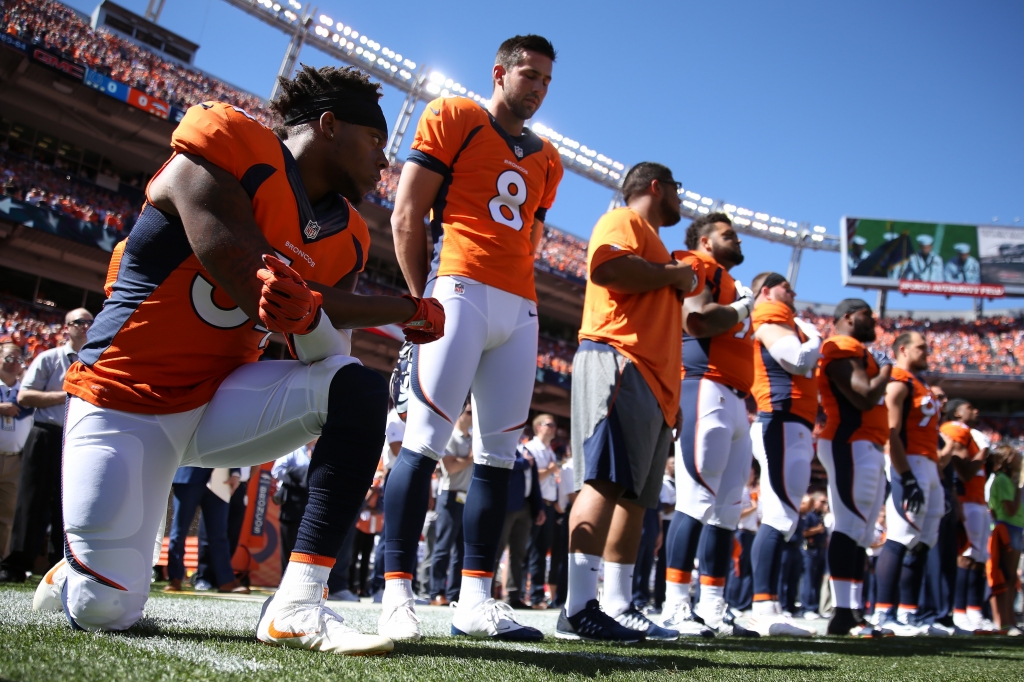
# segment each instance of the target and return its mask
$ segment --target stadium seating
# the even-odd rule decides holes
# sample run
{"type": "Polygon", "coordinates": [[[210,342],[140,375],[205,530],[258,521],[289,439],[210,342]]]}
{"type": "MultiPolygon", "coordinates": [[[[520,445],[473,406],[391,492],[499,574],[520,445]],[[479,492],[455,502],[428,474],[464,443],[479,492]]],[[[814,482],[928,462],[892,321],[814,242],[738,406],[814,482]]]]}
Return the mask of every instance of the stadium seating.
{"type": "Polygon", "coordinates": [[[88,222],[103,225],[119,238],[126,235],[136,220],[139,207],[136,202],[119,193],[109,191],[39,162],[27,160],[12,153],[0,150],[0,194],[24,201],[29,204],[48,207],[52,210],[88,222]]]}
{"type": "Polygon", "coordinates": [[[245,109],[266,125],[274,125],[274,117],[260,98],[232,87],[201,72],[163,58],[103,29],[94,30],[71,8],[51,0],[10,0],[2,6],[2,31],[29,44],[38,44],[69,59],[175,106],[183,108],[210,100],[227,102],[245,109]]]}

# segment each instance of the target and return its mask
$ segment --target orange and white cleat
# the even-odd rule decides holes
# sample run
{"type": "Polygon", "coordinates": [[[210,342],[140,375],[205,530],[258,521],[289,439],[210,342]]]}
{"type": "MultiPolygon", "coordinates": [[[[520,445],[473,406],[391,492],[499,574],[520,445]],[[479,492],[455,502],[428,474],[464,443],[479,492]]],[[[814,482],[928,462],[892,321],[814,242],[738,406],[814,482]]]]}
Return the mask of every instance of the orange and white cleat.
{"type": "Polygon", "coordinates": [[[393,640],[385,637],[360,633],[344,624],[344,619],[324,604],[328,595],[326,583],[303,583],[282,588],[264,604],[257,630],[257,639],[266,644],[355,656],[384,655],[394,650],[393,640]]]}
{"type": "Polygon", "coordinates": [[[65,559],[60,559],[44,576],[37,587],[34,595],[32,609],[36,611],[42,611],[59,612],[63,610],[61,595],[67,576],[68,565],[65,559]]]}

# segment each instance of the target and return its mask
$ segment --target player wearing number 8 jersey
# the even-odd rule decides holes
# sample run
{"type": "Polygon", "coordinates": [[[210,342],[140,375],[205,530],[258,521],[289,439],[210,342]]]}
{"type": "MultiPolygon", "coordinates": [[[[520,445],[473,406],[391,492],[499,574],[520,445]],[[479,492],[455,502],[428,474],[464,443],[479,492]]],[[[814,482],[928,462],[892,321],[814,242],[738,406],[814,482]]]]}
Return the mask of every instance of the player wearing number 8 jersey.
{"type": "Polygon", "coordinates": [[[429,291],[444,304],[447,316],[444,344],[415,349],[411,365],[411,394],[405,439],[385,493],[385,588],[378,632],[397,639],[418,639],[419,633],[411,586],[432,473],[445,448],[468,393],[472,392],[474,470],[465,505],[463,578],[459,604],[453,615],[452,634],[509,639],[541,639],[541,632],[517,624],[507,609],[489,598],[498,539],[504,523],[509,479],[518,439],[527,420],[534,382],[538,326],[532,256],[563,172],[556,149],[523,126],[545,98],[555,56],[551,43],[539,36],[515,36],[500,46],[493,69],[493,93],[486,108],[465,98],[441,98],[427,104],[399,183],[392,221],[398,258],[411,292],[429,291]],[[423,219],[429,210],[433,255],[428,254],[423,219]]]}
{"type": "Polygon", "coordinates": [[[727,214],[713,213],[696,219],[686,230],[686,247],[703,262],[706,281],[704,292],[685,300],[683,314],[682,381],[680,399],[682,421],[676,458],[677,504],[668,539],[667,601],[665,626],[690,634],[709,634],[690,618],[689,579],[700,543],[701,596],[695,612],[710,628],[727,633],[730,627],[722,623],[725,610],[724,587],[731,555],[733,534],[739,521],[743,488],[749,477],[752,457],[750,434],[745,401],[753,382],[753,350],[749,319],[753,301],[751,291],[732,278],[728,271],[744,261],[739,239],[727,214]]]}

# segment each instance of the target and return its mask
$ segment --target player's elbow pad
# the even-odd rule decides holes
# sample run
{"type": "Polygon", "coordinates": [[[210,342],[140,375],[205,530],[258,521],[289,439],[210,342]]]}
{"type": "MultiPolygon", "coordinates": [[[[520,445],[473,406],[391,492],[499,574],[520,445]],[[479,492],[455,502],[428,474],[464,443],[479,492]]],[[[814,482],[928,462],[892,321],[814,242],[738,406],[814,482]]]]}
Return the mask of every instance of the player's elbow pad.
{"type": "Polygon", "coordinates": [[[351,330],[343,329],[335,329],[325,311],[321,307],[320,320],[315,328],[306,335],[292,335],[292,343],[298,360],[304,364],[309,364],[336,355],[351,355],[351,330]]]}
{"type": "Polygon", "coordinates": [[[820,355],[821,337],[812,337],[808,341],[801,343],[798,337],[794,335],[788,335],[775,341],[769,348],[770,355],[788,372],[795,375],[805,375],[814,368],[818,361],[820,355]]]}

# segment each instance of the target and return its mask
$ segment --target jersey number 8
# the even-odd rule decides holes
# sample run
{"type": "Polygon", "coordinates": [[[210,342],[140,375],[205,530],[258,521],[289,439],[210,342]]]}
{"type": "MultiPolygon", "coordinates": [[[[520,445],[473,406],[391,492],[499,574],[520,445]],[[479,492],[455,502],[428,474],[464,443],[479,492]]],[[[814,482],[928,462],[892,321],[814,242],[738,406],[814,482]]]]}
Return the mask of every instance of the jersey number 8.
{"type": "Polygon", "coordinates": [[[522,229],[524,224],[521,212],[521,207],[527,199],[527,187],[524,179],[516,170],[506,170],[497,177],[497,195],[490,200],[488,205],[491,217],[494,221],[510,227],[518,231],[522,229]]]}

